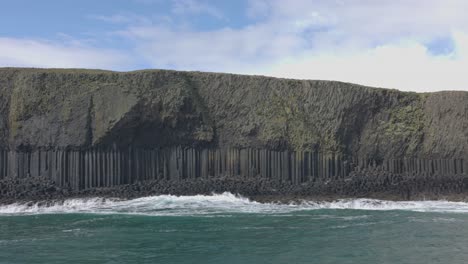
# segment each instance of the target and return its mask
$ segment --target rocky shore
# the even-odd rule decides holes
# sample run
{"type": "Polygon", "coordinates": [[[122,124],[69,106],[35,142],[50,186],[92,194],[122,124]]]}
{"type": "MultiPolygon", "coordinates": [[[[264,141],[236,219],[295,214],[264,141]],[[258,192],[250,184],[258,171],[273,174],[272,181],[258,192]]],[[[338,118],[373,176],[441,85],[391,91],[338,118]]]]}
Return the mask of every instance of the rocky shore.
{"type": "Polygon", "coordinates": [[[209,195],[215,193],[231,192],[261,202],[275,202],[284,203],[299,202],[303,200],[326,201],[348,198],[372,198],[386,200],[439,200],[466,201],[468,196],[468,178],[460,176],[446,177],[438,179],[423,179],[419,177],[409,177],[404,179],[399,176],[386,173],[368,171],[361,174],[351,174],[348,178],[332,180],[307,182],[299,185],[288,182],[279,182],[261,178],[249,177],[224,177],[203,179],[169,180],[157,180],[139,181],[134,183],[104,188],[97,188],[81,190],[76,190],[66,187],[59,187],[53,182],[43,178],[7,179],[0,180],[0,204],[39,202],[45,204],[56,201],[60,201],[71,198],[82,198],[97,197],[127,199],[164,194],[179,195],[209,195]]]}

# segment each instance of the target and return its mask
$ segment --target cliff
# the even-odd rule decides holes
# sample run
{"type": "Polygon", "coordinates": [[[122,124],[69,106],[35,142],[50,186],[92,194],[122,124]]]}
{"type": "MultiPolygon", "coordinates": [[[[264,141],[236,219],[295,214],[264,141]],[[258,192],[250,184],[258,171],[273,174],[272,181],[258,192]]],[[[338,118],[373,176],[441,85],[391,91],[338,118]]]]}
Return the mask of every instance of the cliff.
{"type": "Polygon", "coordinates": [[[216,73],[184,72],[161,70],[118,72],[95,70],[81,70],[0,68],[0,149],[0,178],[48,177],[61,185],[69,185],[76,189],[127,184],[138,180],[195,178],[222,175],[256,176],[298,183],[321,178],[345,178],[355,171],[375,169],[396,174],[430,176],[467,175],[468,166],[468,92],[455,91],[431,93],[414,93],[367,87],[343,82],[298,80],[216,73]]]}

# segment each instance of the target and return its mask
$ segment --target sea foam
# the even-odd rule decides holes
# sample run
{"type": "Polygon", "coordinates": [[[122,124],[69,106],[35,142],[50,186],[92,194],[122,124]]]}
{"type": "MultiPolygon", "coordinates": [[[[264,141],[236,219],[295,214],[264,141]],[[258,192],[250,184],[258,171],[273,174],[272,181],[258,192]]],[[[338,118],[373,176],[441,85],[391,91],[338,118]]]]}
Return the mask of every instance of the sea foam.
{"type": "Polygon", "coordinates": [[[0,206],[0,215],[58,214],[69,213],[112,214],[126,214],[168,216],[211,215],[223,215],[237,213],[268,214],[281,214],[299,211],[326,209],[332,209],[341,210],[345,209],[364,210],[403,210],[423,212],[468,213],[468,203],[443,201],[389,201],[370,199],[344,199],[331,202],[323,202],[305,201],[295,204],[259,203],[240,196],[228,193],[221,194],[186,196],[162,195],[126,200],[103,198],[91,198],[69,199],[60,202],[44,203],[18,203],[0,206]]]}

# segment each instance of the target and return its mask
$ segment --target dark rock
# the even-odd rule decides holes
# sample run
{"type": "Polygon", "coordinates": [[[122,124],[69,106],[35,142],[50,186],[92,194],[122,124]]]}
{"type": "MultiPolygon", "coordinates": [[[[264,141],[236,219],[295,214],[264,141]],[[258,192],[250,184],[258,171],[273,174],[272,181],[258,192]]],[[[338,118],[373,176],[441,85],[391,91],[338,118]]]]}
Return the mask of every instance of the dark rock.
{"type": "Polygon", "coordinates": [[[120,73],[111,71],[0,68],[0,201],[11,201],[18,199],[43,199],[97,195],[129,198],[137,196],[162,193],[191,194],[231,191],[251,196],[338,197],[386,196],[413,199],[426,195],[465,194],[468,172],[468,92],[410,93],[339,82],[297,80],[227,74],[155,70],[120,73]]]}

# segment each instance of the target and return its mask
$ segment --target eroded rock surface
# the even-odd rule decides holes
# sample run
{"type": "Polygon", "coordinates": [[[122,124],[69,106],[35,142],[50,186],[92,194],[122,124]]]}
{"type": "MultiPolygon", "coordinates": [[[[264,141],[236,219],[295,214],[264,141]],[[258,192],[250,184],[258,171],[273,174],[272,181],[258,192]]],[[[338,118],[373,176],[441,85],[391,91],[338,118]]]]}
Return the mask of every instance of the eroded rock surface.
{"type": "MultiPolygon", "coordinates": [[[[115,72],[95,70],[79,70],[0,68],[0,178],[7,179],[41,177],[49,180],[59,188],[78,190],[134,183],[143,180],[167,180],[229,176],[256,177],[273,182],[286,182],[297,185],[323,178],[338,182],[364,171],[379,170],[400,177],[433,183],[435,178],[462,180],[468,173],[468,92],[412,93],[389,89],[374,88],[341,82],[298,80],[228,74],[155,70],[128,72],[115,72]],[[117,178],[125,180],[106,183],[103,177],[117,178]],[[92,176],[99,178],[96,183],[88,183],[92,176]]],[[[461,186],[456,192],[464,192],[461,186]]]]}

